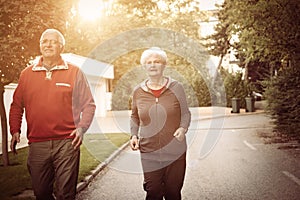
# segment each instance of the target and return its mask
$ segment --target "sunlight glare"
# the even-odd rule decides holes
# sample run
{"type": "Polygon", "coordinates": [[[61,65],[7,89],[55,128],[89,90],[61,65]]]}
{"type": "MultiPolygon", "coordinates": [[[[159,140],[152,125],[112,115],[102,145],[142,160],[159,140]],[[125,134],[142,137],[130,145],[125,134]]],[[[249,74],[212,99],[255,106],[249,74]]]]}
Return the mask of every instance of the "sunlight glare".
{"type": "Polygon", "coordinates": [[[157,2],[158,8],[162,10],[163,11],[167,10],[168,6],[166,2],[162,0],[161,0],[157,2]]]}
{"type": "Polygon", "coordinates": [[[102,0],[80,0],[78,4],[78,8],[79,14],[80,16],[87,20],[93,20],[98,19],[101,15],[103,11],[103,5],[102,0]]]}

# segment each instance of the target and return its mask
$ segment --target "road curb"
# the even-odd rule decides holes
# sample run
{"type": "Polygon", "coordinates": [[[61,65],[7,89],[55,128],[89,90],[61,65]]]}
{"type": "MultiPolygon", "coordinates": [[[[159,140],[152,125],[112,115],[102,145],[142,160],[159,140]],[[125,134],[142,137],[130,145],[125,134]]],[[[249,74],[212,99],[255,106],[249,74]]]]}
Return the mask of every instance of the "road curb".
{"type": "Polygon", "coordinates": [[[250,112],[234,113],[229,113],[219,114],[212,116],[208,116],[191,119],[194,121],[197,120],[202,120],[215,119],[229,117],[237,117],[243,115],[254,115],[261,114],[265,114],[267,113],[263,110],[258,110],[254,112],[250,112]]]}

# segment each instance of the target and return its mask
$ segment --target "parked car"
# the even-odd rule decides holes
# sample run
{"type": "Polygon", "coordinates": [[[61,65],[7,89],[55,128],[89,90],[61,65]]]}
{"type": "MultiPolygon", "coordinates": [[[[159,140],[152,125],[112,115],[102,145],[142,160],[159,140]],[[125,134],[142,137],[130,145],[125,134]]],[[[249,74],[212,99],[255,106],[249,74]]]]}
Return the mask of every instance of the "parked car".
{"type": "Polygon", "coordinates": [[[257,101],[261,101],[263,97],[263,95],[254,91],[253,90],[252,94],[256,102],[257,101]]]}

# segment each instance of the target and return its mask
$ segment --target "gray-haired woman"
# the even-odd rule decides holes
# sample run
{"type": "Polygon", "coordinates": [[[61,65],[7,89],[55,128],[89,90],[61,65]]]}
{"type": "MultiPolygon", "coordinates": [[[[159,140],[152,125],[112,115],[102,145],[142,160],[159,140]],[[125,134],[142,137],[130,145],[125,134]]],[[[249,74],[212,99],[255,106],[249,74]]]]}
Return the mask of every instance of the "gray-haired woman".
{"type": "Polygon", "coordinates": [[[131,131],[131,135],[130,145],[133,150],[140,150],[141,154],[141,159],[144,175],[144,189],[147,193],[146,200],[161,200],[164,198],[167,200],[176,200],[181,199],[181,191],[184,180],[186,165],[186,151],[187,147],[185,135],[190,124],[191,116],[188,106],[184,89],[181,83],[169,77],[164,76],[164,72],[167,62],[167,56],[165,51],[157,47],[153,47],[143,52],[141,58],[141,64],[149,77],[134,89],[132,98],[131,131]]]}

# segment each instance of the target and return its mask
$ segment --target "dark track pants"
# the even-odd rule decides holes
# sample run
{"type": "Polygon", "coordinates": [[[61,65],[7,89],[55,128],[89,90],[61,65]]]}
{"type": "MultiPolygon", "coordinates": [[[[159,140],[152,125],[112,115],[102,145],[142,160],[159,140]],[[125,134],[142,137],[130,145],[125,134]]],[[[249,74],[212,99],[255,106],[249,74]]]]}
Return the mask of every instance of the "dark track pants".
{"type": "Polygon", "coordinates": [[[54,199],[53,193],[54,183],[55,181],[55,195],[57,200],[71,200],[75,199],[76,193],[76,188],[78,176],[80,152],[79,149],[75,150],[71,144],[72,140],[70,139],[65,139],[63,140],[57,140],[42,142],[31,143],[29,146],[29,150],[28,159],[27,163],[29,172],[31,176],[32,182],[32,186],[37,200],[50,200],[54,199]]]}
{"type": "Polygon", "coordinates": [[[155,161],[156,160],[148,160],[142,159],[142,164],[144,172],[144,189],[147,193],[146,196],[146,200],[162,200],[164,196],[165,200],[181,200],[181,190],[183,185],[185,173],[186,165],[186,159],[181,157],[181,158],[171,163],[155,161]],[[155,165],[157,166],[155,171],[146,170],[150,166],[153,170],[155,165]]]}

